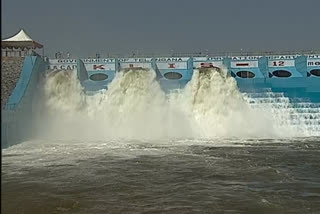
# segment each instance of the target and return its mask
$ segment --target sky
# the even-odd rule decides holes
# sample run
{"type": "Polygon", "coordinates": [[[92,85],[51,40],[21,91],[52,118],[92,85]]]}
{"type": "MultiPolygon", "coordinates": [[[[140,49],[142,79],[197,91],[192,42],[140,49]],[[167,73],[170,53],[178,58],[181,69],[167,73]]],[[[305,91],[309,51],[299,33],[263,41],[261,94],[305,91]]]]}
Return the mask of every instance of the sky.
{"type": "Polygon", "coordinates": [[[166,53],[223,52],[258,51],[284,51],[307,50],[320,50],[320,0],[223,0],[219,1],[213,0],[92,0],[57,0],[53,1],[43,0],[2,0],[2,33],[1,38],[3,39],[13,35],[23,28],[32,38],[45,45],[45,54],[52,57],[57,51],[68,52],[75,57],[94,56],[97,52],[104,56],[108,54],[149,53],[162,54],[166,53]]]}

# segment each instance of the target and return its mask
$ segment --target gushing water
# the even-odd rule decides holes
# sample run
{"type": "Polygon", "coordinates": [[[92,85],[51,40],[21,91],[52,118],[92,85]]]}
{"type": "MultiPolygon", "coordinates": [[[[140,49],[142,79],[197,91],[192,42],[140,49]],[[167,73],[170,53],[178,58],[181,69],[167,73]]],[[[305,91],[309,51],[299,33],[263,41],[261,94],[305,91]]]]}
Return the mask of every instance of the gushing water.
{"type": "Polygon", "coordinates": [[[268,112],[264,112],[259,109],[252,109],[243,98],[242,94],[239,91],[235,79],[226,76],[226,72],[217,72],[214,70],[208,73],[201,73],[196,70],[190,83],[187,87],[183,95],[183,99],[191,98],[189,106],[192,108],[191,114],[197,122],[198,129],[200,130],[203,137],[259,137],[275,136],[276,132],[272,126],[272,122],[267,118],[268,112]],[[265,128],[269,126],[269,130],[265,128]]]}
{"type": "Polygon", "coordinates": [[[92,96],[88,96],[84,93],[76,76],[75,72],[65,71],[55,72],[48,76],[44,85],[44,100],[46,109],[41,111],[36,123],[37,137],[45,137],[49,139],[86,141],[87,140],[127,139],[132,140],[204,138],[229,137],[237,137],[246,138],[251,137],[268,138],[297,136],[297,127],[292,126],[286,121],[290,120],[289,116],[278,117],[271,105],[260,104],[259,107],[249,104],[256,102],[253,97],[250,101],[250,97],[239,92],[235,79],[227,76],[225,71],[219,72],[214,70],[204,73],[195,70],[193,77],[185,89],[179,90],[166,94],[162,91],[153,71],[135,71],[131,70],[127,72],[119,72],[106,91],[102,90],[92,96]]]}

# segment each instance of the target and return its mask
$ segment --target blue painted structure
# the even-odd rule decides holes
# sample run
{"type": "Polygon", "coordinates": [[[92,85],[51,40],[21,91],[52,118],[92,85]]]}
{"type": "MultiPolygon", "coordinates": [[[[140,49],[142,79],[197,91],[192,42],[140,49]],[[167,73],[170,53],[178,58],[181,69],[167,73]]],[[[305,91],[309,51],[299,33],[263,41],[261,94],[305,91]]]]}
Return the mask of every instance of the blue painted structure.
{"type": "Polygon", "coordinates": [[[86,91],[92,92],[103,89],[107,89],[108,88],[108,84],[114,79],[116,72],[119,68],[119,64],[118,59],[111,58],[108,58],[104,59],[78,59],[78,66],[83,64],[83,67],[79,68],[79,66],[78,67],[78,69],[86,70],[87,76],[86,80],[81,81],[83,86],[84,86],[86,91]]]}
{"type": "MultiPolygon", "coordinates": [[[[200,69],[209,65],[220,69],[226,68],[228,73],[236,79],[239,89],[244,92],[255,92],[267,89],[276,92],[283,92],[289,97],[298,97],[309,98],[312,100],[318,100],[320,91],[319,75],[320,69],[320,55],[272,55],[270,56],[229,56],[207,57],[170,57],[148,58],[130,58],[108,59],[83,59],[83,65],[81,69],[86,70],[88,77],[81,81],[86,91],[96,91],[102,89],[107,89],[107,85],[113,80],[117,72],[124,70],[139,68],[152,70],[156,72],[157,79],[160,84],[162,89],[167,92],[171,90],[183,88],[192,78],[194,69],[200,69]],[[89,78],[96,74],[105,74],[108,78],[104,80],[100,80],[89,78]]],[[[61,67],[73,68],[75,60],[69,59],[67,60],[61,60],[61,67]]],[[[51,66],[57,66],[58,62],[53,62],[51,66]]]]}
{"type": "Polygon", "coordinates": [[[164,57],[160,58],[154,58],[154,61],[160,74],[160,78],[158,80],[162,89],[167,92],[171,90],[184,88],[183,87],[191,80],[193,73],[193,63],[192,58],[176,57],[164,57]]]}
{"type": "Polygon", "coordinates": [[[235,57],[225,58],[224,63],[228,69],[228,72],[236,79],[238,86],[243,91],[252,91],[268,86],[266,83],[267,71],[267,61],[265,57],[257,56],[247,57],[249,56],[233,56],[235,57]]]}
{"type": "Polygon", "coordinates": [[[77,62],[77,78],[79,79],[80,83],[82,83],[87,80],[88,80],[88,73],[82,60],[79,59],[77,62]]]}
{"type": "Polygon", "coordinates": [[[298,91],[304,90],[302,89],[306,87],[305,79],[306,75],[306,71],[305,70],[297,69],[302,67],[305,61],[303,56],[298,57],[296,56],[289,56],[284,59],[278,57],[274,57],[272,56],[268,58],[269,70],[269,74],[266,82],[270,83],[272,88],[276,91],[283,91],[287,92],[298,91]],[[289,72],[290,76],[286,77],[277,76],[277,72],[279,72],[280,71],[284,71],[289,72]]]}
{"type": "MultiPolygon", "coordinates": [[[[272,91],[279,92],[284,92],[286,96],[291,97],[289,98],[294,98],[298,97],[313,101],[319,101],[320,99],[319,92],[320,94],[320,83],[319,85],[320,76],[308,75],[308,70],[311,70],[307,64],[307,56],[295,56],[293,60],[294,61],[293,66],[290,62],[288,66],[285,63],[283,66],[271,67],[271,63],[277,63],[282,61],[277,60],[269,59],[269,75],[266,82],[271,84],[272,91]],[[287,77],[278,77],[274,75],[277,70],[282,70],[290,72],[291,76],[287,77]]],[[[291,60],[281,60],[286,62],[291,60]]]]}
{"type": "Polygon", "coordinates": [[[319,90],[320,85],[319,81],[320,77],[320,55],[309,55],[306,57],[307,62],[307,66],[302,68],[302,69],[306,69],[307,73],[307,77],[308,77],[306,81],[306,92],[312,94],[316,93],[315,94],[316,97],[318,92],[319,93],[320,88],[319,90]]]}
{"type": "Polygon", "coordinates": [[[1,147],[4,148],[21,142],[30,138],[32,134],[32,120],[34,112],[33,105],[34,100],[37,95],[37,88],[39,81],[39,77],[41,72],[45,71],[46,65],[42,58],[37,56],[27,56],[24,60],[22,71],[16,86],[9,98],[4,110],[2,110],[1,133],[1,147]]]}

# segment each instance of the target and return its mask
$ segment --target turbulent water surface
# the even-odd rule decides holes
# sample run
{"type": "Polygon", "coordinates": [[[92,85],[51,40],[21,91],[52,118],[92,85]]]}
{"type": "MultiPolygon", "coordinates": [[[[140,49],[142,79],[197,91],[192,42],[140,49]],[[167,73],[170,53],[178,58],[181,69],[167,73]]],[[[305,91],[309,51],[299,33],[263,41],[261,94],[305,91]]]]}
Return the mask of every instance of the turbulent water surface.
{"type": "Polygon", "coordinates": [[[41,97],[35,105],[37,115],[34,120],[34,139],[2,150],[2,213],[320,213],[320,170],[319,163],[320,147],[318,118],[320,105],[307,103],[300,103],[294,106],[280,93],[265,92],[263,98],[253,94],[241,94],[237,88],[235,80],[222,73],[215,72],[203,75],[196,71],[192,80],[185,89],[166,94],[161,90],[153,72],[135,72],[119,73],[108,89],[91,96],[85,94],[73,73],[63,71],[50,74],[46,79],[41,97]]]}
{"type": "Polygon", "coordinates": [[[122,141],[94,142],[42,142],[38,141],[26,142],[3,151],[2,192],[2,205],[3,213],[320,213],[320,170],[319,166],[320,142],[316,139],[257,140],[219,139],[210,140],[178,140],[154,142],[122,141]]]}

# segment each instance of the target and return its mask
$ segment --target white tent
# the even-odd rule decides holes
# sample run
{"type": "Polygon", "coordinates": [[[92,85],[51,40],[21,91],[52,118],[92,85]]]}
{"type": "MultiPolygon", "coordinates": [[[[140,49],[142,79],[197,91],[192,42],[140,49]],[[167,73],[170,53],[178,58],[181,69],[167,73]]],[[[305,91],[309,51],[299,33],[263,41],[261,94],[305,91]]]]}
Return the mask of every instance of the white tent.
{"type": "Polygon", "coordinates": [[[32,49],[33,50],[37,48],[43,48],[43,45],[35,41],[22,29],[18,32],[18,33],[11,37],[3,40],[1,42],[1,48],[5,50],[5,55],[8,56],[8,49],[10,50],[11,49],[9,52],[19,52],[20,57],[21,55],[21,51],[28,50],[32,49]],[[13,50],[15,49],[19,50],[17,51],[13,50]]]}
{"type": "Polygon", "coordinates": [[[26,33],[22,28],[20,31],[21,32],[19,32],[15,35],[7,39],[1,40],[4,41],[33,41],[26,33]]]}

